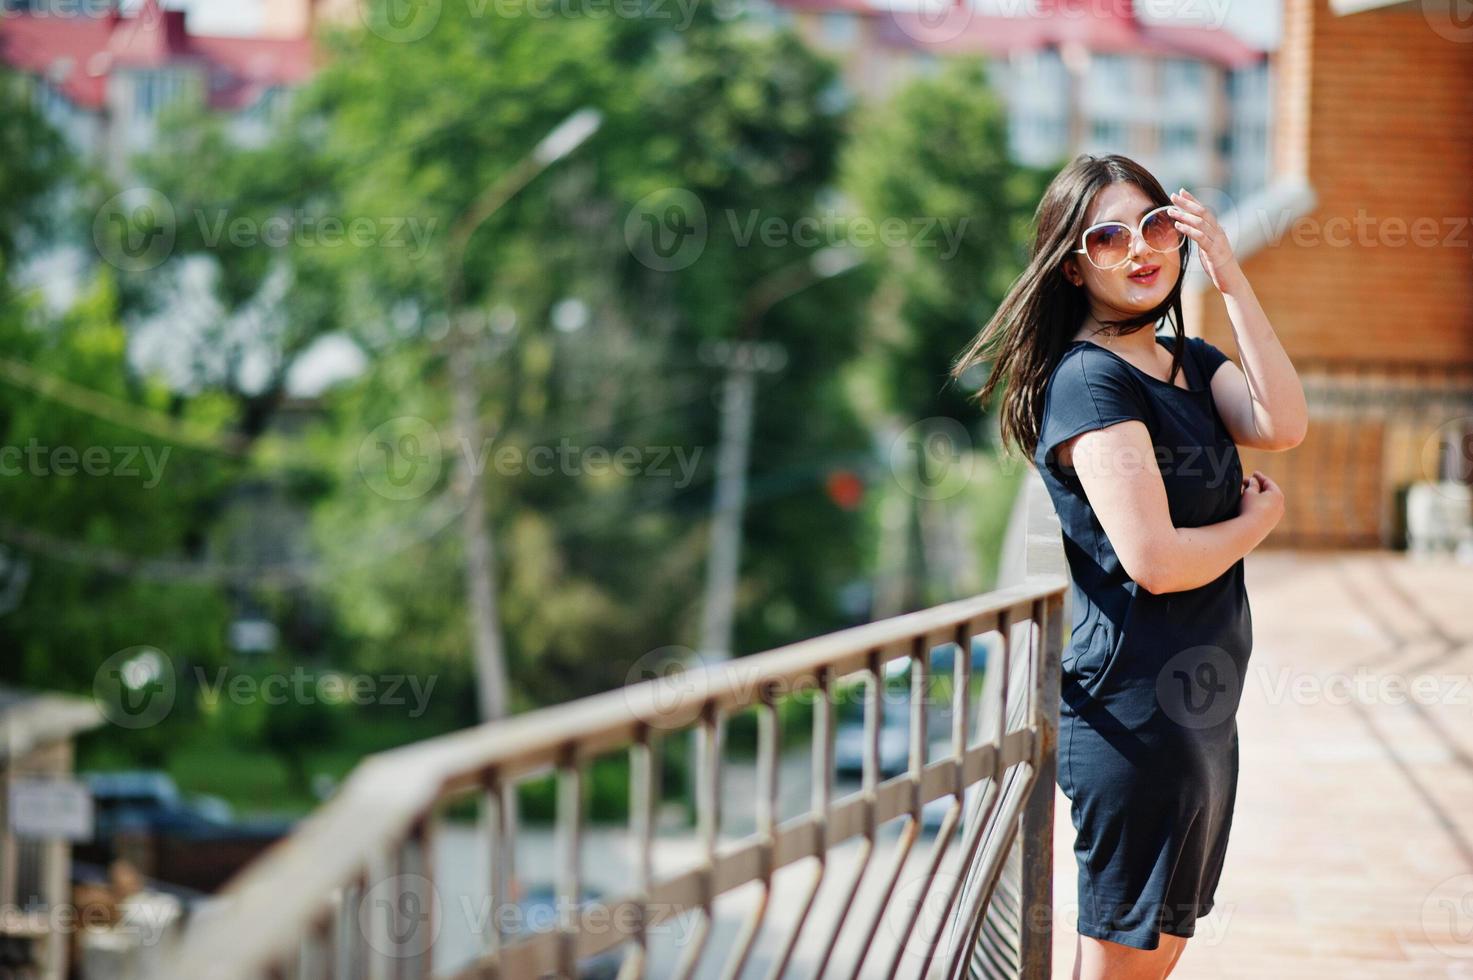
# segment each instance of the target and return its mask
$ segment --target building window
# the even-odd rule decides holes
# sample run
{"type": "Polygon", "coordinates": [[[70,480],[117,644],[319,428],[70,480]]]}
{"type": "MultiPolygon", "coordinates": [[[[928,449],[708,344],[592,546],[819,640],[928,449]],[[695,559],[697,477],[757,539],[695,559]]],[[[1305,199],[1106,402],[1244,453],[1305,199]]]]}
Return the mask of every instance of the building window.
{"type": "Polygon", "coordinates": [[[846,48],[852,46],[858,36],[856,17],[850,14],[835,12],[826,12],[821,15],[820,22],[821,33],[825,43],[831,46],[846,48]]]}
{"type": "Polygon", "coordinates": [[[1162,151],[1168,153],[1176,153],[1195,151],[1199,144],[1199,130],[1195,127],[1185,124],[1166,124],[1160,130],[1160,142],[1162,151]]]}
{"type": "Polygon", "coordinates": [[[1091,138],[1096,146],[1112,151],[1118,151],[1124,149],[1127,137],[1127,130],[1124,123],[1116,120],[1096,119],[1091,122],[1091,138]]]}
{"type": "Polygon", "coordinates": [[[1188,59],[1168,59],[1163,64],[1162,69],[1164,93],[1170,95],[1175,93],[1200,94],[1205,87],[1205,69],[1202,63],[1188,59]]]}
{"type": "Polygon", "coordinates": [[[1091,70],[1093,84],[1110,93],[1127,92],[1131,90],[1130,63],[1124,56],[1113,54],[1097,54],[1091,57],[1091,70]]]}
{"type": "Polygon", "coordinates": [[[187,79],[185,73],[165,70],[145,71],[132,72],[133,109],[135,117],[144,120],[152,119],[171,104],[181,98],[187,91],[187,79]]]}

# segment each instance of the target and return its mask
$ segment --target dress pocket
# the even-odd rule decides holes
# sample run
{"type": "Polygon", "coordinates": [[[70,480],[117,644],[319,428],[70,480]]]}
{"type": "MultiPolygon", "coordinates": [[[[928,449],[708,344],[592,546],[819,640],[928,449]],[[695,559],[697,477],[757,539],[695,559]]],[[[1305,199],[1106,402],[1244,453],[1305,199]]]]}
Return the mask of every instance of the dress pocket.
{"type": "Polygon", "coordinates": [[[1105,669],[1113,656],[1113,633],[1109,628],[1109,622],[1102,618],[1095,621],[1090,628],[1088,643],[1081,649],[1072,666],[1073,671],[1086,679],[1095,677],[1105,669]]]}

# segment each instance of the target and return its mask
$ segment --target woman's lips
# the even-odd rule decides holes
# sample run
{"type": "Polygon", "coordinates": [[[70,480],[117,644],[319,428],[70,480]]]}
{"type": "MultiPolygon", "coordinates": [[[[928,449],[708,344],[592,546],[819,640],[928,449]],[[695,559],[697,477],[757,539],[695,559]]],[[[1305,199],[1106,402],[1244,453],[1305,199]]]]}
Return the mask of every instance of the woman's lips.
{"type": "Polygon", "coordinates": [[[1159,275],[1159,266],[1149,268],[1149,272],[1138,275],[1133,274],[1128,277],[1132,282],[1143,285],[1149,285],[1154,283],[1157,279],[1159,275]]]}

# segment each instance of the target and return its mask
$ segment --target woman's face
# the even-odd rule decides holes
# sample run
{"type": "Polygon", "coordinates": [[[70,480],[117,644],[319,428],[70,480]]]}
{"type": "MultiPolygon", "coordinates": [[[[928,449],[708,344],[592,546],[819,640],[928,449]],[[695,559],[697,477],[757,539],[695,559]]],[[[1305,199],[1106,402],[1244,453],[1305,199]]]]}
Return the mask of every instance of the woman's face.
{"type": "MultiPolygon", "coordinates": [[[[1113,269],[1098,269],[1083,253],[1073,252],[1065,262],[1064,271],[1070,281],[1086,290],[1097,319],[1126,317],[1146,312],[1162,303],[1174,287],[1181,271],[1180,249],[1158,252],[1149,248],[1138,233],[1132,237],[1128,261],[1113,269]],[[1143,278],[1135,273],[1148,273],[1154,267],[1155,274],[1143,278]]],[[[1150,198],[1135,183],[1117,182],[1103,187],[1097,194],[1086,215],[1084,227],[1111,220],[1119,220],[1138,230],[1139,221],[1144,214],[1161,206],[1150,198]]],[[[1075,249],[1083,246],[1077,238],[1072,244],[1075,249]]]]}

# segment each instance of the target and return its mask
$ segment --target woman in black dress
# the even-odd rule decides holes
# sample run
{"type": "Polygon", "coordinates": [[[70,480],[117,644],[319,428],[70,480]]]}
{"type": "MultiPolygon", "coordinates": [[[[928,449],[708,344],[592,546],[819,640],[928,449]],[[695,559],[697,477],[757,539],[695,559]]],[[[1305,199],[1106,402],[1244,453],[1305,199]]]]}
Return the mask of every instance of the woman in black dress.
{"type": "Polygon", "coordinates": [[[1156,179],[1128,157],[1081,155],[1052,180],[1037,210],[1032,260],[991,321],[953,367],[955,377],[986,358],[995,365],[979,397],[985,403],[1000,378],[1008,381],[1001,422],[1004,439],[1022,446],[1034,461],[1058,511],[1072,583],[1072,629],[1062,657],[1058,782],[1071,804],[1078,872],[1076,978],[1161,978],[1169,974],[1200,917],[1211,911],[1226,851],[1238,775],[1237,711],[1253,639],[1242,559],[1265,538],[1284,513],[1283,493],[1263,472],[1243,476],[1237,446],[1283,451],[1301,442],[1308,418],[1301,384],[1212,212],[1188,193],[1167,194],[1156,179]],[[1225,299],[1243,369],[1210,343],[1184,335],[1180,294],[1194,241],[1204,270],[1225,299]],[[1165,317],[1173,332],[1158,336],[1154,327],[1165,317]]]}

